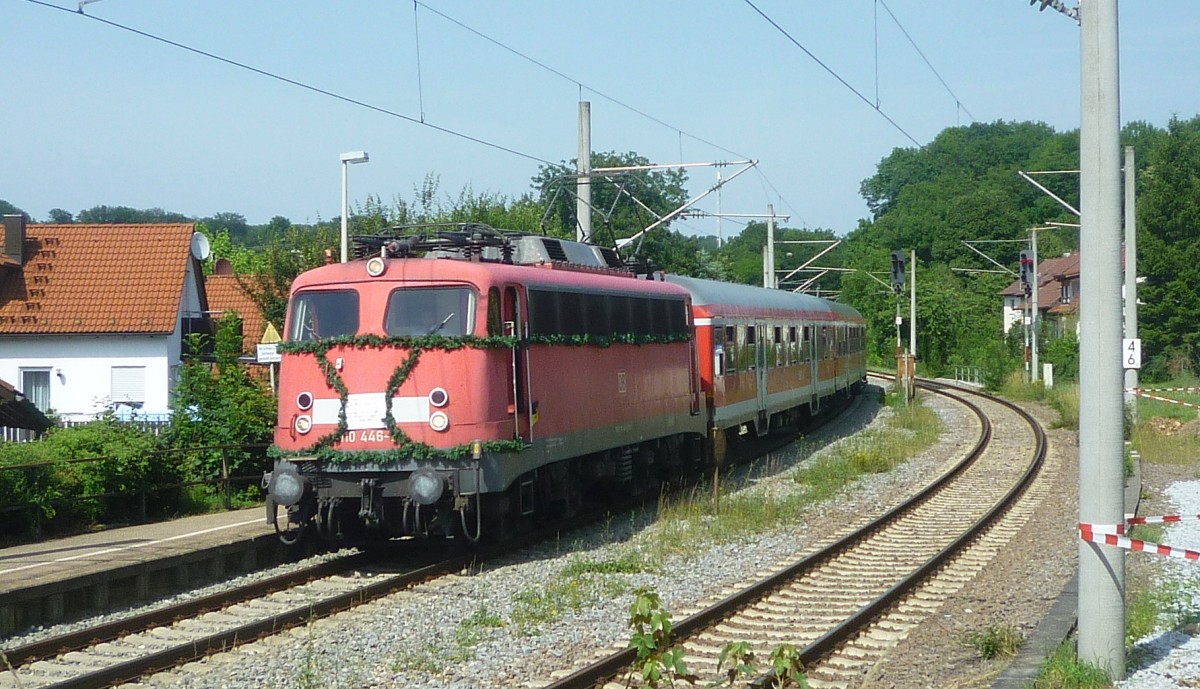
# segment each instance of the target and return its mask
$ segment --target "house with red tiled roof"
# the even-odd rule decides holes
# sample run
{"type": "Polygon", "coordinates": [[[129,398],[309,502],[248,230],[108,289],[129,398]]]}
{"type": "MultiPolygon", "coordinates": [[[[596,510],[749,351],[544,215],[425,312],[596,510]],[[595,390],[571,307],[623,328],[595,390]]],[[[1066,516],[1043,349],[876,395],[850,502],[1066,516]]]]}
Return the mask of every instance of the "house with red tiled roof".
{"type": "Polygon", "coordinates": [[[65,420],[86,420],[106,409],[137,409],[139,415],[151,418],[169,413],[170,394],[180,366],[185,333],[209,330],[208,309],[199,260],[193,254],[194,227],[190,224],[27,224],[23,216],[4,216],[4,231],[0,241],[0,379],[9,380],[41,410],[51,410],[65,420]]]}
{"type": "Polygon", "coordinates": [[[228,261],[219,258],[215,263],[213,274],[206,276],[205,286],[209,307],[214,317],[218,317],[228,311],[234,311],[242,320],[242,354],[252,356],[256,353],[256,345],[261,342],[266,329],[267,323],[259,307],[243,286],[244,281],[234,274],[228,261]]]}
{"type": "MultiPolygon", "coordinates": [[[[1080,266],[1078,253],[1041,260],[1036,266],[1037,272],[1036,302],[1043,333],[1058,336],[1076,332],[1078,320],[1080,266]]],[[[1008,333],[1013,326],[1019,326],[1023,321],[1026,298],[1022,283],[1018,279],[1002,290],[1004,334],[1008,333]]]]}

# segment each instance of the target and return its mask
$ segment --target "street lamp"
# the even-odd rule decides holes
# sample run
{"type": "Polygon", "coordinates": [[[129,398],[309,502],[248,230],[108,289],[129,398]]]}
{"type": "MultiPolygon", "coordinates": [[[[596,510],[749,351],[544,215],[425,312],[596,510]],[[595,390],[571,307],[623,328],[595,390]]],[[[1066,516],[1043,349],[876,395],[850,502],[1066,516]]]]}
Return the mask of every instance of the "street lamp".
{"type": "Polygon", "coordinates": [[[348,205],[347,174],[348,164],[366,163],[370,160],[366,151],[353,151],[341,154],[340,158],[342,165],[342,193],[341,216],[341,262],[348,262],[348,205]]]}

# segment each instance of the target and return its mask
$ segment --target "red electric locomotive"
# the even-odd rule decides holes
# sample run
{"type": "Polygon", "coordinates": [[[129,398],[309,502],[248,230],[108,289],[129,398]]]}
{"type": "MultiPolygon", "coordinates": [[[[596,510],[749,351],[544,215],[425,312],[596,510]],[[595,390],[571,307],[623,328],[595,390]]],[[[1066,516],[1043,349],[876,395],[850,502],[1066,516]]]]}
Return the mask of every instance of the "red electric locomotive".
{"type": "Polygon", "coordinates": [[[370,255],[353,261],[316,268],[298,277],[292,287],[282,351],[274,470],[267,476],[268,518],[289,541],[300,529],[315,528],[329,538],[355,540],[412,535],[480,537],[485,531],[501,536],[531,519],[550,519],[577,511],[589,490],[602,485],[634,493],[722,458],[726,432],[762,432],[863,380],[862,319],[854,310],[811,297],[689,278],[636,276],[611,249],[471,225],[428,233],[356,239],[370,255]],[[287,524],[277,522],[277,506],[286,507],[287,524]]]}

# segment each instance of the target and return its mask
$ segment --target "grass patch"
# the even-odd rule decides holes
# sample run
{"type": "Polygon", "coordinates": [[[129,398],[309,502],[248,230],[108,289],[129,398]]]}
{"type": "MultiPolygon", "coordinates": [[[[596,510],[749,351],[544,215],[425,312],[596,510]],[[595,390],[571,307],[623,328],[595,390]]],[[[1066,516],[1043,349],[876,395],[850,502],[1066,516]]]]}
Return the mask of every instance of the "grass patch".
{"type": "Polygon", "coordinates": [[[569,578],[575,578],[590,574],[632,574],[647,573],[656,574],[661,573],[662,569],[660,563],[647,557],[643,553],[630,549],[610,558],[598,560],[579,558],[573,558],[563,569],[559,575],[569,578]]]}
{"type": "Polygon", "coordinates": [[[1195,465],[1200,454],[1200,437],[1190,433],[1180,432],[1170,423],[1165,424],[1157,418],[1139,417],[1143,419],[1133,429],[1131,436],[1132,447],[1140,453],[1142,461],[1155,464],[1170,465],[1195,465]]]}
{"type": "Polygon", "coordinates": [[[513,597],[514,607],[511,613],[510,620],[520,634],[528,636],[537,635],[542,624],[555,622],[568,612],[580,609],[597,601],[620,595],[628,588],[622,580],[610,576],[573,575],[565,576],[561,574],[551,581],[524,589],[513,597]]]}
{"type": "Polygon", "coordinates": [[[1025,640],[1022,634],[1014,627],[1007,625],[992,625],[980,631],[969,634],[965,640],[968,645],[976,649],[982,659],[989,660],[996,658],[1007,658],[1014,657],[1025,640]]]}
{"type": "Polygon", "coordinates": [[[646,547],[649,558],[660,561],[672,555],[690,555],[699,547],[732,542],[796,521],[814,504],[838,494],[863,475],[889,471],[934,443],[943,428],[937,414],[919,402],[906,406],[899,395],[886,395],[885,400],[890,412],[885,429],[865,432],[833,445],[794,472],[795,489],[769,492],[749,491],[721,495],[719,505],[712,500],[711,487],[698,487],[687,495],[674,499],[660,498],[656,536],[646,547]]]}
{"type": "Polygon", "coordinates": [[[1107,673],[1103,669],[1078,661],[1073,640],[1068,640],[1058,647],[1054,654],[1042,665],[1038,677],[1032,686],[1033,689],[1100,689],[1111,687],[1112,683],[1107,673]]]}
{"type": "Polygon", "coordinates": [[[1001,396],[1016,401],[1038,401],[1046,398],[1047,390],[1041,381],[1036,383],[1028,381],[1024,370],[1019,370],[1009,373],[1000,386],[998,391],[1001,396]]]}
{"type": "Polygon", "coordinates": [[[1078,384],[1069,384],[1055,387],[1046,391],[1045,396],[1047,403],[1059,413],[1059,418],[1055,426],[1059,428],[1079,429],[1079,414],[1080,408],[1078,384]]]}
{"type": "MultiPolygon", "coordinates": [[[[432,645],[416,649],[407,649],[402,651],[392,666],[394,672],[419,672],[434,673],[443,671],[450,665],[458,664],[474,659],[474,648],[487,637],[487,629],[505,627],[505,621],[497,614],[485,607],[481,607],[460,622],[453,631],[453,643],[442,646],[432,645]]],[[[431,637],[431,641],[436,641],[436,637],[431,637]]]]}

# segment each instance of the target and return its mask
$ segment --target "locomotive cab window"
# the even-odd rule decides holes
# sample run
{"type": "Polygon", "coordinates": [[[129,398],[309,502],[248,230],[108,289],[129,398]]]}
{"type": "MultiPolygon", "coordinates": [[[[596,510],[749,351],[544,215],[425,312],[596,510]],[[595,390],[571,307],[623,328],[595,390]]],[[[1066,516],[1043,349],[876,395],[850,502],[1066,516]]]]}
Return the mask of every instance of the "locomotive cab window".
{"type": "Polygon", "coordinates": [[[474,291],[465,287],[444,287],[438,288],[396,289],[389,297],[385,319],[385,330],[389,335],[412,336],[440,335],[454,337],[472,333],[474,309],[474,291]]]}
{"type": "Polygon", "coordinates": [[[300,293],[294,297],[290,306],[291,327],[287,337],[291,341],[303,341],[357,334],[359,326],[359,302],[358,293],[354,291],[314,291],[300,293]]]}

